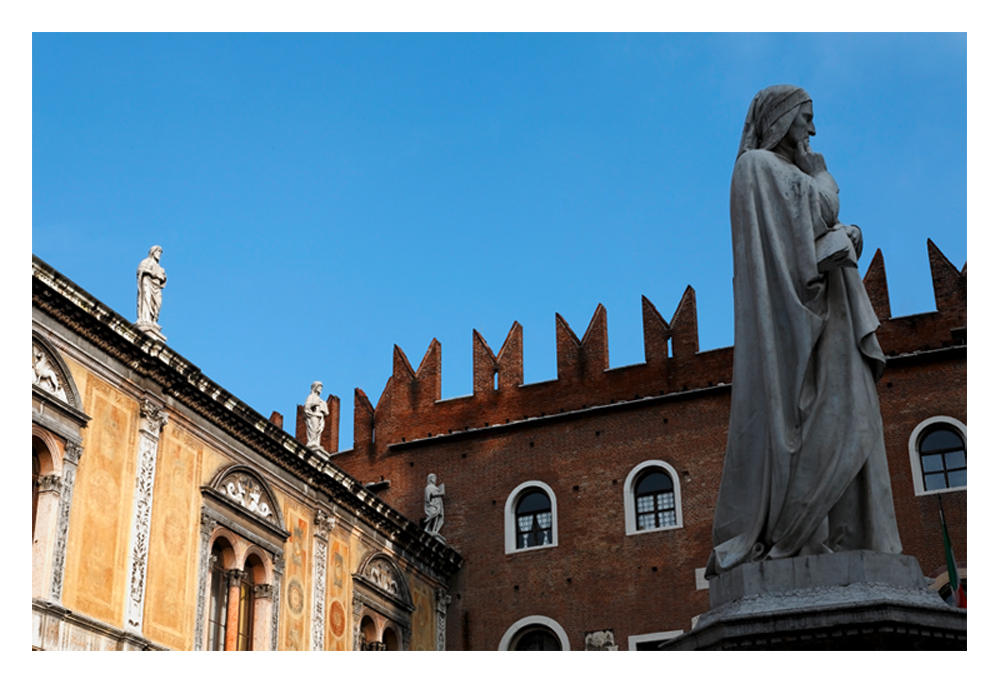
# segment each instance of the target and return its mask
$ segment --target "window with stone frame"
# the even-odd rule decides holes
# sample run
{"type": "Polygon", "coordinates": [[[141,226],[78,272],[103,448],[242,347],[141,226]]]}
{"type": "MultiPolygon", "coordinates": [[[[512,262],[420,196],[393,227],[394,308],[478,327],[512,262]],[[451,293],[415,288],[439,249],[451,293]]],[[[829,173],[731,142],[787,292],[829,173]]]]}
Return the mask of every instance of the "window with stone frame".
{"type": "Polygon", "coordinates": [[[206,650],[215,651],[221,651],[225,650],[228,611],[229,585],[227,574],[222,558],[223,551],[222,540],[217,540],[212,549],[212,565],[210,575],[209,624],[208,646],[206,650]]]}
{"type": "Polygon", "coordinates": [[[257,472],[246,466],[233,465],[222,468],[208,485],[202,487],[201,538],[202,542],[198,581],[201,588],[196,615],[195,631],[200,637],[195,644],[195,649],[222,650],[277,650],[277,629],[283,564],[283,549],[290,533],[280,525],[281,515],[276,499],[268,484],[257,472]]]}
{"type": "Polygon", "coordinates": [[[676,526],[677,520],[673,479],[664,470],[651,468],[641,474],[635,486],[634,496],[636,516],[636,527],[640,530],[652,529],[676,526]]]}
{"type": "Polygon", "coordinates": [[[640,534],[680,528],[683,526],[681,501],[680,478],[674,468],[666,460],[646,460],[632,468],[625,479],[623,488],[626,535],[640,534]]]}
{"type": "Polygon", "coordinates": [[[546,483],[536,480],[523,482],[512,490],[506,500],[504,512],[504,541],[505,553],[514,553],[538,549],[558,546],[558,513],[555,493],[546,483]]]}
{"type": "Polygon", "coordinates": [[[549,629],[542,626],[535,625],[526,628],[517,634],[512,641],[509,650],[516,651],[562,651],[560,642],[557,636],[549,629]]]}
{"type": "Polygon", "coordinates": [[[251,560],[248,559],[240,576],[239,585],[239,601],[236,650],[241,651],[248,651],[253,650],[254,595],[254,585],[253,581],[254,573],[251,560]]]}
{"type": "Polygon", "coordinates": [[[517,549],[548,545],[552,543],[552,507],[550,499],[545,492],[539,489],[530,489],[520,496],[516,509],[517,549]]]}
{"type": "Polygon", "coordinates": [[[929,491],[943,490],[967,486],[967,470],[965,442],[956,430],[943,424],[935,424],[924,430],[919,439],[919,451],[924,490],[929,491]]]}

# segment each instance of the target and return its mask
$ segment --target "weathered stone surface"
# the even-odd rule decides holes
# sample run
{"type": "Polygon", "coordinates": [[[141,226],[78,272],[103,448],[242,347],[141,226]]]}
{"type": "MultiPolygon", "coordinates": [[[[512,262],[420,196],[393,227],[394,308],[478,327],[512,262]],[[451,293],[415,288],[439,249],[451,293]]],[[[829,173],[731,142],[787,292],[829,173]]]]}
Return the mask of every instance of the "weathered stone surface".
{"type": "Polygon", "coordinates": [[[709,586],[711,608],[716,608],[734,600],[757,595],[783,593],[794,595],[799,592],[820,588],[839,587],[843,588],[860,583],[889,585],[895,588],[918,591],[921,595],[927,594],[934,601],[941,602],[936,595],[926,591],[926,582],[916,558],[909,556],[862,551],[799,557],[743,564],[711,580],[709,586]]]}
{"type": "Polygon", "coordinates": [[[709,580],[712,610],[697,617],[691,631],[661,645],[662,650],[805,649],[964,649],[966,645],[966,611],[947,606],[936,593],[928,589],[915,558],[901,555],[858,551],[749,563],[709,580]]]}

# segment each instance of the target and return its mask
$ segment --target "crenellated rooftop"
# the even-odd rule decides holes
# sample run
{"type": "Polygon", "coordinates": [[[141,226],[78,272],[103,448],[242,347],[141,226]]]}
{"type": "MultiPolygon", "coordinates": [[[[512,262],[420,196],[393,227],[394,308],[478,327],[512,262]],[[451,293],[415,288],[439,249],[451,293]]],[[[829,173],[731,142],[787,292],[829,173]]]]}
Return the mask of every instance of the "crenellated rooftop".
{"type": "MultiPolygon", "coordinates": [[[[583,336],[578,336],[562,316],[556,313],[557,379],[524,384],[522,326],[515,320],[497,353],[477,330],[473,330],[473,395],[441,400],[441,343],[433,338],[416,371],[403,350],[394,345],[392,374],[375,406],[362,389],[354,390],[354,451],[372,456],[391,445],[463,432],[650,398],[728,386],[731,381],[732,346],[700,353],[695,289],[686,287],[669,324],[649,299],[641,297],[645,362],[618,368],[609,368],[607,312],[599,303],[583,336]]],[[[891,363],[918,353],[965,346],[966,334],[966,265],[959,271],[929,239],[928,251],[937,311],[892,318],[883,254],[877,250],[864,277],[865,286],[880,321],[879,340],[891,363]]],[[[338,397],[329,397],[330,417],[321,443],[329,452],[337,452],[338,397]]],[[[304,441],[301,406],[295,435],[304,441]]]]}

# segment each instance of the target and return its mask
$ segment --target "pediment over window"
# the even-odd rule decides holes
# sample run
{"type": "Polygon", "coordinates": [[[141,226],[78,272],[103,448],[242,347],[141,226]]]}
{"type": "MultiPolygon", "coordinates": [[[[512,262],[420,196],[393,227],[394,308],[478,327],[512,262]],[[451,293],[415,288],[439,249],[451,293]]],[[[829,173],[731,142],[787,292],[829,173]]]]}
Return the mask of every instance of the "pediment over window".
{"type": "Polygon", "coordinates": [[[377,552],[363,562],[359,570],[354,576],[355,580],[395,604],[410,612],[414,609],[406,579],[394,562],[387,556],[377,552]]]}
{"type": "Polygon", "coordinates": [[[203,493],[215,500],[223,503],[247,517],[264,525],[268,528],[287,537],[287,532],[282,529],[282,518],[274,495],[266,481],[250,468],[245,466],[235,465],[223,469],[213,479],[210,485],[202,488],[203,493]]]}
{"type": "Polygon", "coordinates": [[[60,355],[39,334],[33,334],[32,343],[33,388],[37,388],[73,408],[79,410],[81,406],[79,395],[72,377],[60,355]]]}

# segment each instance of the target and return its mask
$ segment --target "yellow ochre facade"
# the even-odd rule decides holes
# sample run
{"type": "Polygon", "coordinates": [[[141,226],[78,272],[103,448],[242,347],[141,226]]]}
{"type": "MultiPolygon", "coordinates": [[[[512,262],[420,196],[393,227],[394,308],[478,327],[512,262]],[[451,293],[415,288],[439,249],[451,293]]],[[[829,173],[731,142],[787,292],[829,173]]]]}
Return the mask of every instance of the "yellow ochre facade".
{"type": "Polygon", "coordinates": [[[323,449],[310,449],[234,397],[160,340],[147,335],[35,256],[33,260],[32,515],[32,648],[40,650],[443,650],[449,579],[463,562],[459,554],[384,503],[334,464],[323,449]]]}

